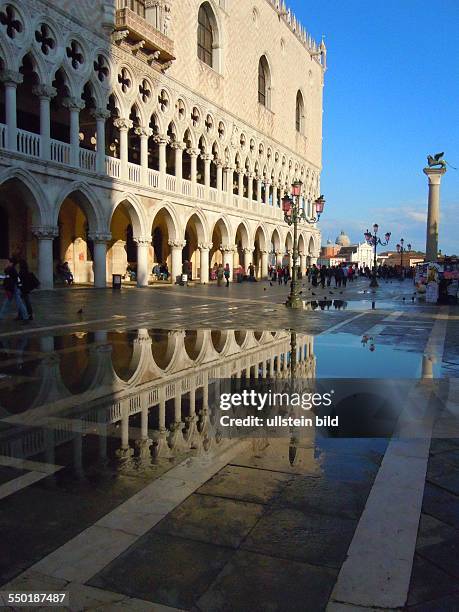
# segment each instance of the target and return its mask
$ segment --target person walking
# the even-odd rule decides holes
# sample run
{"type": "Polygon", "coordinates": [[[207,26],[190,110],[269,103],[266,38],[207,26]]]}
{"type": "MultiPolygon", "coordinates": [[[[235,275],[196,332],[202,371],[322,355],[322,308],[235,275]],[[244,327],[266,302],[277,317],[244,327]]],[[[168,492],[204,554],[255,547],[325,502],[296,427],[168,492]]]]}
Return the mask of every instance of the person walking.
{"type": "Polygon", "coordinates": [[[226,286],[228,289],[230,282],[230,277],[231,273],[229,264],[227,262],[224,269],[224,277],[226,281],[226,286]]]}
{"type": "Polygon", "coordinates": [[[342,273],[343,275],[342,280],[344,288],[346,288],[347,284],[348,277],[349,271],[347,264],[345,264],[342,268],[342,273]]]}
{"type": "Polygon", "coordinates": [[[40,285],[39,281],[33,273],[29,271],[28,264],[23,258],[19,263],[19,270],[18,277],[19,275],[21,296],[27,311],[28,317],[29,320],[33,320],[33,310],[30,298],[30,293],[40,285]]]}
{"type": "Polygon", "coordinates": [[[317,287],[318,285],[318,281],[319,271],[316,265],[317,264],[313,264],[311,272],[312,285],[313,287],[317,287]]]}
{"type": "Polygon", "coordinates": [[[217,284],[220,288],[222,286],[223,282],[224,274],[224,270],[222,264],[219,264],[217,272],[217,284]]]}
{"type": "Polygon", "coordinates": [[[18,320],[28,321],[29,318],[26,307],[21,295],[21,282],[16,268],[17,260],[13,257],[9,257],[9,263],[5,270],[5,276],[3,284],[5,292],[5,299],[1,309],[0,310],[0,320],[3,319],[5,314],[13,303],[14,300],[18,311],[18,320]]]}
{"type": "Polygon", "coordinates": [[[333,274],[333,271],[329,264],[326,270],[327,283],[327,287],[330,287],[333,274]]]}
{"type": "Polygon", "coordinates": [[[283,276],[284,270],[279,266],[278,265],[277,272],[278,284],[279,286],[282,285],[283,280],[283,276]]]}
{"type": "Polygon", "coordinates": [[[324,289],[325,289],[326,278],[327,274],[326,267],[325,265],[322,265],[320,269],[320,282],[323,290],[324,289]]]}

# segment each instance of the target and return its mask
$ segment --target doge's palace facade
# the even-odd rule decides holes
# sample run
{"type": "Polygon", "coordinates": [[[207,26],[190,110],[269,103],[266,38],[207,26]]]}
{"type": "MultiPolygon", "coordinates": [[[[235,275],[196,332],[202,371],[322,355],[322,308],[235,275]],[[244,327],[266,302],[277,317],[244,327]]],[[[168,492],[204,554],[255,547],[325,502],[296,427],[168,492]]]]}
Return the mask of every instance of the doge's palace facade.
{"type": "MultiPolygon", "coordinates": [[[[43,289],[53,287],[56,263],[67,260],[77,282],[91,282],[102,288],[113,273],[125,274],[127,267],[135,269],[138,286],[147,286],[154,264],[167,263],[173,280],[181,273],[183,261],[191,262],[193,278],[207,283],[216,264],[229,263],[232,269],[254,263],[259,279],[267,276],[269,263],[289,263],[293,246],[292,233],[283,220],[281,200],[295,179],[303,182],[303,204],[308,217],[314,218],[314,201],[319,197],[322,156],[322,94],[326,64],[326,45],[315,43],[283,2],[273,0],[0,0],[0,263],[12,253],[26,258],[39,275],[43,289]]],[[[320,255],[320,230],[314,225],[302,225],[299,242],[302,270],[320,255]]]]}

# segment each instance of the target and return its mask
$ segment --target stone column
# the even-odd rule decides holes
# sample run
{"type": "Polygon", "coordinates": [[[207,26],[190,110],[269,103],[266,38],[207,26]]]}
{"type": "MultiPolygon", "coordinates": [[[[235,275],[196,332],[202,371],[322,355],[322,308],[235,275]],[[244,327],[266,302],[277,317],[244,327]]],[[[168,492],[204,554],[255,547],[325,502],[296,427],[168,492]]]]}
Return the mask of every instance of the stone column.
{"type": "Polygon", "coordinates": [[[106,256],[107,252],[107,244],[111,239],[111,234],[107,233],[95,233],[88,236],[94,243],[94,284],[95,288],[105,288],[107,284],[106,256]]]}
{"type": "Polygon", "coordinates": [[[264,250],[260,252],[262,256],[261,261],[261,277],[262,279],[266,279],[268,278],[269,256],[269,251],[265,250],[264,250]]]}
{"type": "Polygon", "coordinates": [[[264,204],[268,206],[269,204],[270,188],[271,182],[270,180],[266,180],[265,182],[264,180],[265,190],[265,199],[264,204]]]}
{"type": "Polygon", "coordinates": [[[272,204],[273,208],[277,208],[277,201],[278,203],[277,197],[277,193],[278,193],[277,189],[278,189],[276,184],[273,184],[273,195],[272,204]]]}
{"type": "Polygon", "coordinates": [[[72,166],[79,167],[80,138],[79,136],[80,132],[79,117],[80,111],[84,108],[85,104],[82,100],[76,97],[69,97],[64,102],[64,106],[70,110],[70,145],[71,149],[70,154],[70,162],[72,166]]]}
{"type": "Polygon", "coordinates": [[[96,139],[97,143],[96,156],[96,169],[98,174],[106,174],[106,167],[105,163],[106,153],[105,121],[111,116],[110,112],[106,109],[101,108],[92,110],[92,115],[96,120],[96,139]]]}
{"type": "Polygon", "coordinates": [[[38,241],[38,274],[41,289],[53,289],[53,239],[59,235],[58,228],[53,226],[44,226],[42,227],[33,227],[32,232],[36,237],[38,241]]]}
{"type": "Polygon", "coordinates": [[[210,170],[212,158],[212,156],[208,154],[205,154],[201,156],[204,162],[204,185],[207,191],[210,187],[210,170]]]}
{"type": "Polygon", "coordinates": [[[0,77],[3,82],[5,87],[5,118],[8,131],[6,144],[8,149],[13,151],[17,151],[17,85],[23,83],[23,76],[21,73],[10,70],[4,70],[0,77]]]}
{"type": "Polygon", "coordinates": [[[263,180],[259,178],[257,180],[257,202],[260,206],[262,203],[262,190],[263,180]]]}
{"type": "Polygon", "coordinates": [[[247,198],[248,196],[249,203],[251,203],[253,199],[253,174],[249,172],[247,173],[248,181],[248,193],[247,198]]]}
{"type": "Polygon", "coordinates": [[[124,407],[123,414],[121,418],[121,447],[116,452],[117,457],[121,460],[127,460],[131,458],[134,452],[129,445],[129,414],[127,413],[128,403],[124,407]]]}
{"type": "Polygon", "coordinates": [[[141,438],[135,442],[139,450],[139,455],[142,460],[150,459],[151,455],[150,448],[152,444],[152,440],[148,436],[148,406],[146,405],[142,407],[141,416],[141,438]]]}
{"type": "Polygon", "coordinates": [[[225,268],[228,263],[231,272],[229,281],[232,282],[233,280],[234,255],[235,247],[231,245],[221,245],[221,249],[223,252],[223,265],[225,268]]]}
{"type": "Polygon", "coordinates": [[[140,138],[140,154],[141,176],[141,183],[144,185],[148,185],[148,144],[149,138],[152,134],[152,129],[148,127],[135,127],[135,132],[140,138]]]}
{"type": "Polygon", "coordinates": [[[227,166],[223,169],[224,175],[224,181],[223,190],[227,193],[233,195],[234,168],[231,166],[227,166]]]}
{"type": "Polygon", "coordinates": [[[171,248],[171,258],[172,260],[171,269],[172,285],[176,282],[177,277],[182,275],[182,253],[183,249],[186,245],[186,241],[170,241],[168,243],[171,248]]]}
{"type": "Polygon", "coordinates": [[[57,90],[53,87],[45,85],[38,85],[33,88],[33,93],[40,98],[40,132],[41,140],[40,157],[45,160],[51,160],[51,140],[50,109],[50,99],[57,95],[57,90]]]}
{"type": "Polygon", "coordinates": [[[429,186],[428,211],[426,245],[426,261],[436,261],[438,257],[438,242],[440,215],[440,185],[442,176],[446,173],[446,168],[424,168],[424,173],[428,176],[429,186]]]}
{"type": "Polygon", "coordinates": [[[166,183],[167,166],[166,153],[166,147],[169,141],[167,135],[160,135],[155,139],[159,146],[159,189],[165,189],[166,183]]]}
{"type": "Polygon", "coordinates": [[[191,163],[191,185],[192,195],[196,197],[197,168],[197,159],[199,154],[199,150],[195,149],[188,149],[187,151],[190,157],[191,163]]]}
{"type": "Polygon", "coordinates": [[[134,241],[137,245],[137,287],[147,287],[149,282],[150,272],[149,268],[148,261],[149,248],[151,244],[151,239],[150,235],[145,237],[134,237],[134,241]]]}
{"type": "Polygon", "coordinates": [[[216,187],[219,194],[222,192],[223,172],[223,164],[221,160],[217,160],[216,162],[217,168],[217,187],[216,187]]]}
{"type": "Polygon", "coordinates": [[[183,152],[185,148],[185,144],[180,142],[174,142],[172,147],[175,151],[175,171],[177,186],[177,191],[181,194],[181,184],[183,176],[183,152]]]}
{"type": "Polygon", "coordinates": [[[133,124],[131,120],[123,118],[118,118],[113,121],[115,127],[117,127],[120,133],[120,174],[122,179],[127,180],[128,178],[128,131],[132,128],[133,124]]]}
{"type": "Polygon", "coordinates": [[[253,248],[245,248],[243,249],[244,255],[244,267],[247,274],[248,272],[248,267],[252,262],[253,264],[253,254],[255,249],[253,248]]]}
{"type": "Polygon", "coordinates": [[[198,247],[200,250],[200,280],[201,284],[208,284],[209,280],[209,254],[214,244],[210,243],[208,244],[199,244],[198,247]]]}
{"type": "Polygon", "coordinates": [[[242,169],[237,170],[238,176],[238,196],[241,198],[245,197],[244,196],[244,170],[242,169]]]}

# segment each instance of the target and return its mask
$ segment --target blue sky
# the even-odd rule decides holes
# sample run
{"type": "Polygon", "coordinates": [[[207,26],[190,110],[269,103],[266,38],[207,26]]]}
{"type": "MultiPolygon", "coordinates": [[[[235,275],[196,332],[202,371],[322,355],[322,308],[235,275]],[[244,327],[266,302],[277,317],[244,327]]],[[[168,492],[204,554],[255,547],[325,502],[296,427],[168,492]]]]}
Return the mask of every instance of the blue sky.
{"type": "MultiPolygon", "coordinates": [[[[322,189],[328,203],[321,224],[324,242],[344,229],[354,241],[362,240],[362,232],[376,221],[383,231],[392,231],[392,248],[401,237],[423,251],[425,247],[425,221],[427,209],[427,178],[422,172],[428,154],[445,151],[445,158],[454,166],[459,167],[459,0],[323,0],[319,3],[302,0],[289,0],[288,5],[317,41],[324,35],[329,55],[324,94],[324,137],[322,189]]],[[[440,247],[444,253],[459,253],[459,171],[449,169],[441,183],[442,212],[440,230],[440,247]]]]}

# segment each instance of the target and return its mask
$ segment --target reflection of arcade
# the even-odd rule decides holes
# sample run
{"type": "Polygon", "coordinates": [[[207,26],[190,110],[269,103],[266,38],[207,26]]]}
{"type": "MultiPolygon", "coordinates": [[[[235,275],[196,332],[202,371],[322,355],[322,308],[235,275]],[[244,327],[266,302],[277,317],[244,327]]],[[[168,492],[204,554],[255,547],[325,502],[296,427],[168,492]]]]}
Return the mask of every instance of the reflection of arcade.
{"type": "MultiPolygon", "coordinates": [[[[132,459],[143,464],[159,457],[171,459],[189,451],[208,452],[221,438],[209,406],[220,391],[221,378],[255,379],[262,377],[289,378],[292,359],[289,332],[215,331],[164,331],[141,329],[136,332],[110,332],[80,333],[63,337],[34,339],[0,349],[3,379],[0,389],[0,410],[3,431],[0,435],[0,455],[28,459],[39,456],[49,464],[64,463],[66,455],[63,449],[70,441],[73,447],[70,460],[79,474],[90,461],[120,459],[126,466],[132,459]]],[[[315,361],[312,336],[298,335],[296,349],[296,373],[309,378],[315,376],[315,361]]]]}

